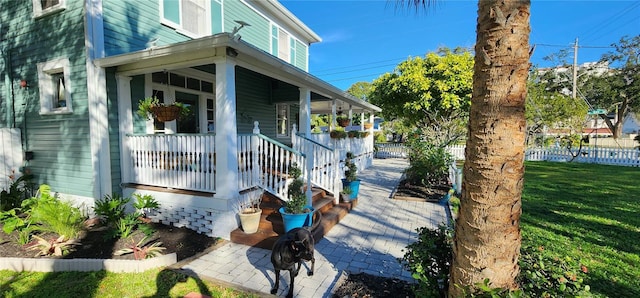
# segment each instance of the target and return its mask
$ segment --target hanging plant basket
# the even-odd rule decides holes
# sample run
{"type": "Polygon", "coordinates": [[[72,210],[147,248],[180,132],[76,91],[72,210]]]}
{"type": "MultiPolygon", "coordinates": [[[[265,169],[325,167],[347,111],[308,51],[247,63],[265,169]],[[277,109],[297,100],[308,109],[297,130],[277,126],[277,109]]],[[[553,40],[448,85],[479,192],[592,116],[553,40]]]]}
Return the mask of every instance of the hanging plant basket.
{"type": "Polygon", "coordinates": [[[346,118],[339,118],[337,119],[336,120],[337,124],[342,127],[346,127],[349,126],[350,122],[350,119],[346,118]]]}
{"type": "Polygon", "coordinates": [[[181,113],[181,108],[177,106],[173,105],[168,105],[170,106],[159,106],[151,107],[151,111],[153,115],[154,118],[159,121],[162,122],[172,121],[178,119],[181,113]]]}
{"type": "Polygon", "coordinates": [[[373,127],[373,124],[368,122],[365,122],[363,125],[366,130],[367,128],[367,130],[373,127]]]}

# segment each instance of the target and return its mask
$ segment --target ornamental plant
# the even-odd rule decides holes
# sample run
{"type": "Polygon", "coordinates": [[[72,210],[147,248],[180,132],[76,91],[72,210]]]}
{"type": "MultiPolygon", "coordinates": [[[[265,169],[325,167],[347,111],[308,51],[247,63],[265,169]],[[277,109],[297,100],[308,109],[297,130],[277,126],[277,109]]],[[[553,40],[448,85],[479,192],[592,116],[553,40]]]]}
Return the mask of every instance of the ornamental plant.
{"type": "Polygon", "coordinates": [[[144,119],[149,120],[154,118],[153,108],[158,107],[162,107],[175,106],[180,108],[180,117],[189,116],[189,108],[184,105],[183,103],[179,102],[175,102],[170,104],[166,104],[160,101],[157,97],[153,96],[154,97],[148,97],[144,99],[139,102],[137,114],[144,119]]]}
{"type": "Polygon", "coordinates": [[[289,184],[288,195],[289,200],[285,202],[284,207],[286,213],[291,214],[297,214],[306,213],[306,208],[307,200],[306,196],[303,191],[304,182],[301,177],[302,171],[298,168],[296,163],[293,163],[290,167],[289,174],[294,180],[289,184]]]}
{"type": "Polygon", "coordinates": [[[346,153],[345,166],[345,180],[348,182],[356,181],[357,179],[357,166],[353,161],[354,156],[352,152],[348,152],[346,153]]]}

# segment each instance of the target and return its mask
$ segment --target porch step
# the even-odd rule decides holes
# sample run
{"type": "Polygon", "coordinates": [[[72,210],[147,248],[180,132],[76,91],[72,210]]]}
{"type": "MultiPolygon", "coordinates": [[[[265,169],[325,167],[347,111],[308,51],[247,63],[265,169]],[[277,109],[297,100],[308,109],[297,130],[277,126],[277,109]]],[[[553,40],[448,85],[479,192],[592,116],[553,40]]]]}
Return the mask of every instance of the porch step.
{"type": "MultiPolygon", "coordinates": [[[[284,227],[281,216],[277,210],[283,205],[282,201],[269,194],[265,193],[261,205],[263,211],[257,233],[247,234],[239,228],[231,232],[230,238],[232,242],[250,246],[271,249],[278,237],[284,233],[284,227]]],[[[333,196],[326,194],[323,190],[317,189],[313,189],[312,194],[313,207],[322,214],[322,218],[317,228],[313,231],[313,235],[316,242],[320,241],[329,230],[334,226],[356,206],[357,200],[346,203],[335,204],[333,196]]]]}

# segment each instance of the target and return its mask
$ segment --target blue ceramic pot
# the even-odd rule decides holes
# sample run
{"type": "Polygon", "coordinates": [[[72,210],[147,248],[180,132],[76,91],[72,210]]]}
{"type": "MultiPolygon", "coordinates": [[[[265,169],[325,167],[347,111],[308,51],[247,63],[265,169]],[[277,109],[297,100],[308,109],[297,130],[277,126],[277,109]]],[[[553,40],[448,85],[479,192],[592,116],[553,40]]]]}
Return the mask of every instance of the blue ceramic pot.
{"type": "Polygon", "coordinates": [[[279,208],[279,212],[282,216],[285,230],[285,233],[295,228],[301,227],[312,226],[314,208],[310,206],[305,206],[306,210],[307,209],[311,211],[307,213],[297,214],[293,214],[285,213],[285,208],[283,207],[279,208]]]}

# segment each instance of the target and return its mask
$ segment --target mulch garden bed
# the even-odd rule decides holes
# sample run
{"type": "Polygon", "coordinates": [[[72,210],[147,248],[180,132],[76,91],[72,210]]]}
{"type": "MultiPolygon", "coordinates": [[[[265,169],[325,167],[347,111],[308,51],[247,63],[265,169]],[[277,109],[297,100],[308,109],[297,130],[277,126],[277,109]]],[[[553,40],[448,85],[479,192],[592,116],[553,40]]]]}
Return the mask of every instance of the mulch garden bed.
{"type": "MultiPolygon", "coordinates": [[[[216,238],[209,237],[186,228],[178,228],[157,223],[149,223],[155,231],[148,241],[157,241],[162,242],[162,247],[167,248],[161,252],[164,254],[176,253],[178,261],[191,257],[212,247],[220,240],[216,238]]],[[[62,257],[57,257],[66,259],[77,258],[102,259],[134,259],[133,253],[115,257],[114,252],[131,245],[131,239],[115,239],[109,236],[107,230],[101,227],[94,227],[83,233],[79,240],[81,245],[75,246],[74,250],[62,257]]],[[[16,231],[8,235],[0,231],[0,257],[35,258],[36,251],[29,249],[30,244],[25,245],[21,245],[17,243],[18,235],[16,231]]],[[[133,238],[137,241],[143,237],[142,232],[136,231],[133,238]]],[[[55,238],[55,235],[39,235],[45,239],[50,239],[55,238]]]]}

